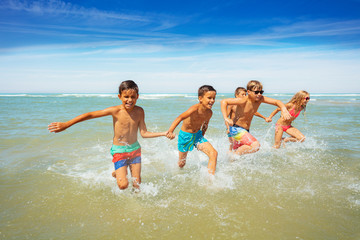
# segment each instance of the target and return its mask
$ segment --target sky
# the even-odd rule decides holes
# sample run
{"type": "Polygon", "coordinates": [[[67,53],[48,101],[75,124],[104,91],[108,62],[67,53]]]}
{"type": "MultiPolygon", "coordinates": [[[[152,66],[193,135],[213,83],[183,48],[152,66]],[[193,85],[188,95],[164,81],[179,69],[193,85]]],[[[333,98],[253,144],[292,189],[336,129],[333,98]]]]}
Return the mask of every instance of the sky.
{"type": "Polygon", "coordinates": [[[247,82],[254,79],[262,82],[266,93],[294,93],[300,90],[306,90],[315,93],[360,93],[360,0],[304,0],[300,1],[286,0],[276,0],[268,1],[250,0],[222,1],[216,0],[198,1],[104,0],[70,1],[54,0],[46,1],[0,0],[0,93],[116,93],[121,81],[132,79],[139,85],[140,93],[196,93],[198,88],[205,84],[211,85],[220,93],[231,93],[239,86],[246,86],[247,82]]]}

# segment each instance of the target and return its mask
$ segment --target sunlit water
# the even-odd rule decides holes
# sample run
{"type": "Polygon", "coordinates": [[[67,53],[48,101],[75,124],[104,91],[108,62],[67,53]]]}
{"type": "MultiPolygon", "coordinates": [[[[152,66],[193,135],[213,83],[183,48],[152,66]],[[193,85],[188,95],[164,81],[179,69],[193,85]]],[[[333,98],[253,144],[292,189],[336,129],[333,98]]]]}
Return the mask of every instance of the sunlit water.
{"type": "MultiPolygon", "coordinates": [[[[47,125],[53,121],[66,121],[82,113],[120,104],[115,94],[70,94],[48,95],[22,94],[4,95],[0,95],[0,116],[1,156],[0,168],[1,210],[0,239],[360,239],[360,146],[360,94],[313,94],[305,116],[301,114],[293,125],[302,131],[307,138],[304,143],[290,143],[278,150],[273,149],[275,123],[279,116],[271,123],[255,117],[250,131],[261,143],[261,150],[255,154],[239,157],[230,162],[227,155],[228,143],[218,101],[232,94],[218,94],[206,138],[219,152],[217,171],[214,178],[207,174],[207,156],[195,150],[188,154],[187,165],[181,171],[177,165],[177,138],[171,141],[165,138],[139,139],[142,149],[142,181],[140,193],[134,193],[131,188],[120,192],[112,175],[113,167],[109,151],[112,143],[112,118],[108,117],[82,122],[59,134],[48,134],[47,125]]],[[[145,109],[148,131],[166,131],[176,117],[198,100],[194,94],[142,94],[137,104],[145,109]]],[[[273,106],[262,105],[258,111],[267,117],[274,110],[273,106]]],[[[269,96],[287,102],[293,94],[270,94],[269,96]]]]}

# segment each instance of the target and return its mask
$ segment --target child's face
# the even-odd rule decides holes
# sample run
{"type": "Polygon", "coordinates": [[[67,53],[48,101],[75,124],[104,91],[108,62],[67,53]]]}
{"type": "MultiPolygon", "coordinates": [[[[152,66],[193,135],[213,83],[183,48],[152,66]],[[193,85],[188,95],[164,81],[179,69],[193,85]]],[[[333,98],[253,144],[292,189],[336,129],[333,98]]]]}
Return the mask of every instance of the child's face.
{"type": "Polygon", "coordinates": [[[308,105],[307,104],[310,100],[310,95],[306,95],[303,99],[302,104],[304,106],[308,105]]]}
{"type": "Polygon", "coordinates": [[[256,102],[261,100],[263,95],[262,94],[262,89],[260,89],[256,87],[252,90],[249,90],[247,91],[248,95],[249,98],[256,102]]]}
{"type": "Polygon", "coordinates": [[[210,109],[211,109],[213,105],[215,102],[216,92],[214,91],[210,91],[206,92],[203,96],[199,96],[200,105],[201,103],[205,108],[210,109]]]}
{"type": "Polygon", "coordinates": [[[237,93],[236,98],[242,98],[246,96],[246,91],[241,91],[237,93]]]}
{"type": "Polygon", "coordinates": [[[126,89],[128,90],[123,90],[118,96],[126,110],[130,110],[134,108],[138,98],[139,97],[136,91],[132,89],[126,89]]]}

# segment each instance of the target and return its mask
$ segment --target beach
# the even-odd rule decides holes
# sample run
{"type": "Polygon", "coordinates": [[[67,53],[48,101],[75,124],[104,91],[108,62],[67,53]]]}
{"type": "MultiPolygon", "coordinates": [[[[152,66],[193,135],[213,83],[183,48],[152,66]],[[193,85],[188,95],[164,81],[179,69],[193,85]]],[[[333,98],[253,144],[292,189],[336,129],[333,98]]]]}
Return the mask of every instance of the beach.
{"type": "MultiPolygon", "coordinates": [[[[115,180],[111,175],[114,168],[110,151],[113,136],[112,117],[106,117],[83,122],[57,134],[49,133],[47,127],[50,122],[69,120],[83,113],[121,104],[116,94],[0,94],[0,180],[1,206],[0,239],[344,239],[360,239],[360,94],[312,94],[305,115],[301,114],[292,124],[306,136],[305,143],[288,143],[285,148],[273,149],[275,125],[280,113],[269,124],[260,118],[254,117],[250,130],[252,135],[260,141],[261,147],[257,153],[237,157],[231,162],[228,155],[229,144],[220,108],[220,100],[234,95],[218,93],[209,126],[205,136],[218,152],[218,163],[215,177],[210,177],[207,172],[207,156],[196,150],[189,153],[186,166],[181,170],[177,165],[177,137],[171,141],[164,137],[149,139],[138,138],[142,148],[142,181],[140,193],[134,193],[131,187],[123,192],[119,190],[115,180]]],[[[145,94],[141,93],[137,104],[145,109],[145,121],[149,131],[166,131],[176,117],[198,101],[196,94],[145,94]]],[[[294,93],[264,94],[287,103],[294,93]]],[[[274,110],[274,106],[262,104],[258,111],[266,117],[274,110]]],[[[175,134],[181,129],[178,125],[175,134]]]]}

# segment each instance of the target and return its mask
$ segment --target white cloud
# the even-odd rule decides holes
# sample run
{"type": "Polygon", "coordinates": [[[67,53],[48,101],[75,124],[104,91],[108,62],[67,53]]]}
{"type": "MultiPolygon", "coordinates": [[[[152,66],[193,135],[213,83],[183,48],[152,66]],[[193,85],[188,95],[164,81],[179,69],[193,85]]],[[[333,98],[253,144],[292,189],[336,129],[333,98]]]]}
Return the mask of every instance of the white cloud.
{"type": "Polygon", "coordinates": [[[245,51],[229,53],[207,54],[197,54],[180,57],[168,57],[164,56],[152,57],[122,57],[116,58],[105,55],[90,58],[78,56],[66,57],[57,57],[21,58],[20,56],[0,57],[0,90],[6,92],[114,92],[120,81],[127,79],[133,79],[138,82],[143,92],[191,92],[191,89],[203,84],[211,84],[220,92],[231,92],[239,85],[245,86],[249,79],[257,79],[263,82],[266,92],[295,92],[301,89],[306,89],[311,92],[360,92],[359,78],[360,74],[358,67],[360,63],[360,49],[352,51],[320,51],[309,48],[300,50],[288,49],[282,52],[270,50],[266,51],[245,51]]]}

